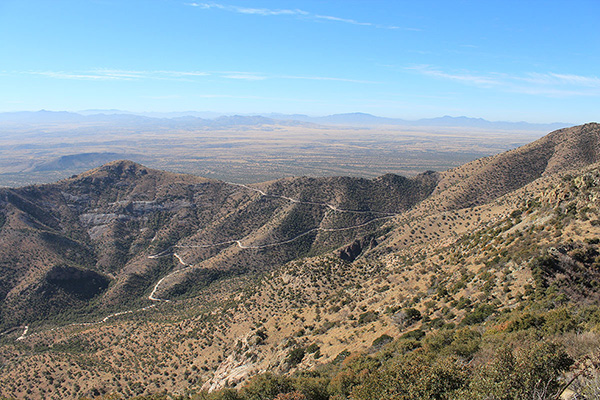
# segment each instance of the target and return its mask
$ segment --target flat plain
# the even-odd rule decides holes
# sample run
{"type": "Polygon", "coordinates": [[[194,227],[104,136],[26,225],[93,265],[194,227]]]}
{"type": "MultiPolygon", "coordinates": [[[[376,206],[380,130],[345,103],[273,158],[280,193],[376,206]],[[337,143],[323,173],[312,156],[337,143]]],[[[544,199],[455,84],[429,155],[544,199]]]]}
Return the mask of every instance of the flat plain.
{"type": "Polygon", "coordinates": [[[466,163],[475,159],[512,149],[541,137],[545,132],[487,130],[478,128],[434,127],[407,127],[389,126],[356,128],[310,124],[295,126],[281,124],[233,125],[225,127],[171,127],[167,124],[152,124],[74,123],[61,122],[30,125],[0,125],[0,186],[16,187],[32,184],[53,182],[117,159],[129,159],[153,168],[242,183],[257,183],[289,176],[350,176],[370,178],[389,173],[412,176],[428,170],[443,171],[466,163]]]}

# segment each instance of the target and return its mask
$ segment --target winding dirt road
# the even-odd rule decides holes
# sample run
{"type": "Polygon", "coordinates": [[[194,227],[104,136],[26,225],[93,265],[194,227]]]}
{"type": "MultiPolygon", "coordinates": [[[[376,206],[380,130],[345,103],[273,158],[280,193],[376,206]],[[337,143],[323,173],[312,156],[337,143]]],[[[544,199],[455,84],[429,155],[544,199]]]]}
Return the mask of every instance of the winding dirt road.
{"type": "MultiPolygon", "coordinates": [[[[295,241],[300,238],[317,231],[326,232],[346,231],[366,226],[372,223],[379,221],[394,218],[400,214],[394,213],[386,213],[373,211],[342,209],[336,207],[328,203],[324,203],[304,201],[281,195],[276,195],[267,193],[262,190],[238,183],[224,182],[227,184],[239,187],[256,192],[265,197],[280,198],[296,204],[316,205],[317,206],[325,207],[334,212],[379,215],[381,216],[360,224],[339,228],[327,228],[317,227],[306,231],[290,239],[261,245],[244,245],[241,239],[234,239],[226,241],[204,245],[175,245],[159,253],[147,257],[151,259],[174,256],[183,267],[164,276],[156,282],[148,298],[154,304],[138,309],[122,311],[108,315],[101,320],[93,322],[74,323],[61,327],[53,328],[47,331],[54,331],[65,327],[78,326],[87,326],[105,323],[112,318],[122,315],[143,311],[150,309],[162,302],[168,303],[172,300],[157,297],[157,292],[164,280],[195,267],[186,263],[179,254],[173,251],[173,248],[207,248],[235,244],[241,249],[262,249],[287,244],[295,241]]],[[[43,333],[42,331],[33,334],[29,334],[29,326],[26,325],[22,334],[15,340],[20,341],[32,336],[43,333]]]]}

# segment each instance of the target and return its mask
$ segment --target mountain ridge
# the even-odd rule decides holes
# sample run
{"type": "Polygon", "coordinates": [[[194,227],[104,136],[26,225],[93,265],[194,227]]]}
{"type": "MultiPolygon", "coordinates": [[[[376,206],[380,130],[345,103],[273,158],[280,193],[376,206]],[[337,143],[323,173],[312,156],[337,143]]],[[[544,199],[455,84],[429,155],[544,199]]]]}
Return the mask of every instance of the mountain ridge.
{"type": "MultiPolygon", "coordinates": [[[[151,170],[137,163],[120,160],[53,184],[1,190],[4,226],[0,234],[2,244],[11,244],[4,252],[5,259],[46,249],[50,264],[38,262],[35,274],[23,275],[21,283],[3,290],[6,301],[23,311],[27,302],[22,293],[30,288],[40,287],[44,272],[51,264],[66,263],[74,268],[91,268],[98,272],[115,276],[101,303],[114,304],[124,298],[144,298],[157,273],[173,266],[158,260],[148,260],[148,256],[168,250],[174,245],[207,244],[206,248],[180,248],[199,265],[231,273],[259,271],[308,253],[342,246],[354,232],[345,228],[356,226],[356,233],[376,227],[378,218],[409,208],[432,190],[436,181],[435,175],[428,174],[416,179],[386,177],[379,180],[352,178],[296,178],[272,183],[260,189],[187,175],[151,170]],[[30,243],[36,243],[35,250],[15,246],[16,231],[27,227],[30,243]],[[245,246],[265,246],[243,264],[245,246]],[[282,249],[271,248],[270,243],[283,243],[282,249]],[[89,262],[82,264],[78,257],[86,255],[89,262]],[[58,253],[54,244],[57,240],[63,244],[58,253]],[[226,242],[228,246],[211,246],[215,243],[226,242]],[[384,192],[395,193],[399,196],[383,196],[384,192]]],[[[21,263],[15,263],[5,273],[15,272],[26,267],[21,263]]],[[[181,275],[179,284],[192,284],[187,275],[181,275]]],[[[17,316],[14,308],[9,318],[17,316]]]]}
{"type": "MultiPolygon", "coordinates": [[[[111,285],[106,301],[111,305],[124,295],[123,288],[145,280],[148,288],[154,273],[168,267],[147,260],[148,252],[160,253],[175,245],[199,243],[206,247],[181,248],[193,262],[205,268],[234,272],[241,267],[239,260],[248,245],[265,249],[266,254],[257,253],[240,271],[259,271],[255,268],[270,259],[276,265],[315,251],[333,250],[356,238],[361,229],[367,237],[372,230],[414,207],[425,212],[465,208],[488,203],[543,176],[581,167],[600,161],[600,124],[590,124],[555,131],[531,144],[441,173],[427,172],[414,178],[405,178],[389,174],[373,180],[358,178],[288,178],[251,186],[233,184],[187,175],[152,170],[131,161],[114,161],[55,184],[3,190],[4,234],[10,225],[40,231],[34,234],[38,246],[58,240],[76,253],[93,255],[97,272],[115,274],[116,284],[111,285]],[[149,230],[148,218],[168,218],[149,230]],[[226,243],[225,249],[212,248],[211,243],[226,243]],[[269,243],[287,243],[280,249],[273,249],[269,243]],[[183,217],[185,229],[176,228],[183,217]],[[210,201],[197,203],[204,195],[210,201]],[[45,192],[51,195],[40,204],[45,192]],[[249,240],[250,232],[256,238],[249,240]]],[[[20,299],[25,282],[11,288],[4,287],[1,292],[6,299],[20,299]]],[[[54,263],[65,260],[75,268],[86,267],[90,264],[78,265],[78,258],[58,254],[52,249],[54,263]]],[[[186,274],[179,274],[176,285],[193,285],[186,274]]],[[[39,273],[22,282],[41,280],[39,273]]],[[[143,297],[144,290],[138,286],[136,298],[143,297]]],[[[6,254],[14,254],[15,248],[6,248],[6,254]]]]}
{"type": "Polygon", "coordinates": [[[224,114],[199,112],[159,113],[137,113],[118,110],[89,110],[80,112],[54,111],[41,110],[39,111],[21,111],[0,113],[0,122],[25,124],[38,123],[99,123],[156,124],[176,127],[190,125],[201,127],[245,126],[260,125],[278,125],[301,126],[305,124],[356,126],[385,126],[424,127],[457,127],[514,130],[550,131],[566,127],[572,124],[562,122],[546,123],[533,123],[522,121],[515,122],[503,121],[489,121],[482,118],[474,118],[463,116],[453,117],[448,115],[440,117],[411,120],[397,118],[381,117],[361,112],[335,114],[324,116],[310,116],[302,114],[284,114],[272,113],[244,115],[240,114],[224,114]]]}
{"type": "Polygon", "coordinates": [[[454,208],[458,203],[470,206],[481,204],[501,195],[525,185],[542,176],[572,169],[576,169],[600,161],[600,123],[589,123],[579,126],[557,130],[527,145],[494,156],[483,158],[445,172],[433,195],[452,190],[451,194],[445,193],[446,197],[454,198],[454,208]],[[485,191],[481,189],[482,184],[490,185],[485,191]]]}
{"type": "MultiPolygon", "coordinates": [[[[594,304],[586,299],[599,299],[600,178],[600,124],[592,123],[555,131],[526,146],[442,172],[429,171],[411,179],[390,174],[373,179],[297,177],[247,185],[152,170],[132,161],[115,161],[54,184],[0,190],[0,265],[30,269],[29,276],[15,272],[2,288],[3,318],[5,353],[0,353],[11,366],[0,373],[0,393],[32,393],[39,399],[53,384],[46,373],[35,376],[34,371],[68,366],[86,379],[68,397],[116,392],[130,396],[167,390],[172,394],[253,384],[252,376],[267,371],[288,380],[331,372],[330,391],[345,376],[352,376],[354,392],[392,356],[396,358],[430,351],[444,355],[453,348],[461,366],[474,364],[473,375],[486,366],[498,335],[508,335],[514,343],[528,343],[522,338],[541,338],[526,329],[542,327],[568,344],[577,329],[586,329],[585,340],[592,341],[594,304]],[[348,373],[355,366],[361,372],[365,365],[377,365],[362,378],[348,373]],[[73,289],[91,281],[90,299],[73,289]],[[49,304],[32,315],[22,313],[25,306],[49,304]],[[29,381],[15,384],[18,376],[27,376],[29,381]],[[19,349],[37,345],[40,351],[19,349]]],[[[570,350],[582,352],[586,345],[581,342],[570,350]]],[[[58,373],[68,383],[76,379],[58,373]]]]}

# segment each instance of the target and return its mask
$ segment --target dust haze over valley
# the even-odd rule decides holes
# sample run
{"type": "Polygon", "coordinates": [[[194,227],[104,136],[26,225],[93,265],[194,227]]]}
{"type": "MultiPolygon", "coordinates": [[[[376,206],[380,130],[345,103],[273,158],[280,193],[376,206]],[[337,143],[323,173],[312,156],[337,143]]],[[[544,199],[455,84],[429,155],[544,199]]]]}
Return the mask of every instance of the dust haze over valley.
{"type": "Polygon", "coordinates": [[[129,159],[153,168],[242,183],[255,183],[291,176],[349,176],[373,178],[388,173],[411,176],[430,170],[442,171],[481,157],[498,153],[531,142],[551,130],[563,127],[568,124],[539,124],[491,122],[479,119],[448,117],[416,121],[381,118],[359,113],[316,118],[297,115],[270,117],[256,116],[223,116],[211,119],[188,116],[157,118],[122,113],[82,115],[75,113],[40,111],[27,113],[0,113],[0,186],[19,186],[36,183],[49,183],[118,159],[129,159]]]}

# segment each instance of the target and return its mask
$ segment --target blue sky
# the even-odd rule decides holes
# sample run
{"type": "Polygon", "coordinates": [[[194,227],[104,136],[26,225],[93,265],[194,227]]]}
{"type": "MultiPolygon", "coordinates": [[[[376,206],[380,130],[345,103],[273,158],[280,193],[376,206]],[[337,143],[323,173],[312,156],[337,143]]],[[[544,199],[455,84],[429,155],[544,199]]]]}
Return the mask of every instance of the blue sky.
{"type": "Polygon", "coordinates": [[[213,2],[164,0],[0,0],[0,111],[47,109],[51,110],[118,109],[134,111],[213,111],[227,113],[299,113],[319,115],[360,111],[383,116],[413,119],[446,115],[480,117],[492,120],[581,123],[600,119],[600,1],[479,0],[475,1],[398,1],[366,0],[296,1],[226,0],[213,2]]]}

